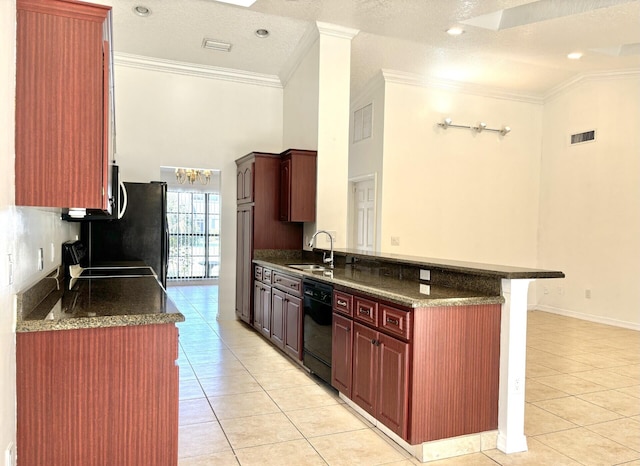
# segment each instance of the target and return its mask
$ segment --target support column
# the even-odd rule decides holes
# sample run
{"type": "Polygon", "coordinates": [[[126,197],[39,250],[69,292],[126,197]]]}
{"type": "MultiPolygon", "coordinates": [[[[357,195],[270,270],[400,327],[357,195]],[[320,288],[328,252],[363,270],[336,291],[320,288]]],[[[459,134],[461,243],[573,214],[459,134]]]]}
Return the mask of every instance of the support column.
{"type": "Polygon", "coordinates": [[[498,433],[497,448],[507,454],[528,451],[527,442],[524,433],[525,387],[527,309],[527,299],[528,289],[531,279],[502,279],[502,292],[505,302],[502,306],[500,352],[500,370],[498,420],[498,433]]]}

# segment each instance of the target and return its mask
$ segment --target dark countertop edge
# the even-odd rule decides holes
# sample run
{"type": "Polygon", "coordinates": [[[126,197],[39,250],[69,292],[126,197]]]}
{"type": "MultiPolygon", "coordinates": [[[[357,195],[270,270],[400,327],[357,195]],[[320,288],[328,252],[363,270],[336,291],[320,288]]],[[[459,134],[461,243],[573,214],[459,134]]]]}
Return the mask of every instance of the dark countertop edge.
{"type": "Polygon", "coordinates": [[[453,306],[483,304],[503,304],[505,299],[501,296],[484,296],[452,298],[427,298],[417,299],[394,293],[382,290],[355,282],[331,278],[319,274],[293,269],[284,265],[272,262],[266,260],[254,259],[253,263],[302,278],[310,278],[337,286],[353,289],[362,293],[395,303],[403,306],[415,308],[453,306]]]}
{"type": "MultiPolygon", "coordinates": [[[[565,273],[558,271],[510,266],[478,263],[403,255],[364,251],[351,249],[334,249],[334,255],[351,256],[370,259],[378,259],[396,263],[423,267],[432,269],[436,269],[474,274],[475,275],[499,277],[509,279],[534,279],[565,278],[565,273]]],[[[323,251],[329,251],[329,249],[319,248],[314,248],[314,250],[323,251]]]]}
{"type": "Polygon", "coordinates": [[[41,331],[75,330],[80,329],[87,329],[131,326],[165,324],[184,322],[186,317],[178,312],[177,313],[155,314],[146,314],[115,316],[103,316],[72,318],[57,320],[25,320],[16,322],[16,333],[21,333],[41,331]]]}

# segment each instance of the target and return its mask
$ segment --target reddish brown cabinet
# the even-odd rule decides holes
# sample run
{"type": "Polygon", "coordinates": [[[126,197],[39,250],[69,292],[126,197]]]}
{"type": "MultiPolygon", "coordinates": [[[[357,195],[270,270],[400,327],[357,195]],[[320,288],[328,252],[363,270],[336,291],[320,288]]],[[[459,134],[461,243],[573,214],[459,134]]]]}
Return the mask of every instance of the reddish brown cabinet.
{"type": "Polygon", "coordinates": [[[272,289],[271,320],[271,332],[270,339],[275,345],[281,349],[284,349],[285,319],[285,313],[287,294],[279,289],[272,289]]]}
{"type": "Polygon", "coordinates": [[[253,325],[255,329],[268,338],[270,338],[271,330],[271,285],[271,270],[256,265],[254,276],[254,302],[253,325]]]}
{"type": "Polygon", "coordinates": [[[332,325],[332,352],[331,385],[352,399],[352,359],[353,337],[353,321],[334,311],[332,325]]]}
{"type": "Polygon", "coordinates": [[[274,344],[283,350],[296,361],[302,361],[303,351],[302,341],[303,335],[303,312],[301,296],[302,286],[300,278],[290,276],[274,271],[272,277],[271,334],[271,339],[274,344]]]}
{"type": "Polygon", "coordinates": [[[67,465],[100,466],[107,465],[137,466],[142,465],[175,466],[178,460],[178,368],[175,363],[178,350],[178,330],[174,324],[157,324],[119,327],[16,333],[17,449],[20,466],[67,465]]]}
{"type": "Polygon", "coordinates": [[[236,282],[236,315],[242,320],[248,323],[251,323],[251,294],[250,292],[252,280],[251,269],[251,264],[253,249],[253,217],[254,207],[250,204],[243,204],[238,207],[237,214],[237,247],[236,251],[237,259],[236,282]]]}
{"type": "Polygon", "coordinates": [[[253,183],[254,179],[253,176],[254,160],[249,160],[240,164],[237,169],[237,199],[238,203],[253,202],[254,187],[253,183]]]}
{"type": "Polygon", "coordinates": [[[108,209],[109,171],[112,148],[111,66],[111,7],[64,0],[17,0],[16,89],[16,123],[15,192],[17,205],[101,209],[108,209]]]}
{"type": "Polygon", "coordinates": [[[282,158],[280,165],[280,220],[288,222],[315,222],[316,202],[316,165],[317,151],[290,149],[281,154],[282,158]]]}

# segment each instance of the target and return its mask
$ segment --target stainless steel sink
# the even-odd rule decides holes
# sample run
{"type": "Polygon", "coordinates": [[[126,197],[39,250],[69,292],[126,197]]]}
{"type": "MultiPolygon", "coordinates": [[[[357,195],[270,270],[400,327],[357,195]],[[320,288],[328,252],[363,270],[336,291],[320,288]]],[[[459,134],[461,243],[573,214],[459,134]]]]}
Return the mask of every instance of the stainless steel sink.
{"type": "Polygon", "coordinates": [[[324,266],[315,264],[288,264],[287,266],[298,270],[310,272],[323,271],[327,269],[324,266]]]}

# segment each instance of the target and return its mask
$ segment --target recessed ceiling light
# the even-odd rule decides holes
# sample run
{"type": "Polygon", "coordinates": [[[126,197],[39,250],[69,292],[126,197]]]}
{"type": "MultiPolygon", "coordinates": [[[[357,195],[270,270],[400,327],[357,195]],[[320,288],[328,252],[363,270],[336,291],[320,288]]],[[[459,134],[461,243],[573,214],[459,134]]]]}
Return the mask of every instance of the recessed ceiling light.
{"type": "Polygon", "coordinates": [[[139,5],[133,8],[134,13],[138,15],[138,16],[145,17],[149,16],[151,13],[151,9],[145,6],[139,5]]]}
{"type": "Polygon", "coordinates": [[[234,5],[246,7],[250,7],[257,0],[216,0],[216,1],[224,3],[232,4],[234,5]]]}
{"type": "Polygon", "coordinates": [[[574,60],[578,60],[578,59],[582,58],[583,54],[580,52],[572,52],[567,55],[567,58],[574,60]]]}
{"type": "Polygon", "coordinates": [[[446,32],[450,35],[454,36],[458,36],[464,33],[465,32],[462,28],[458,27],[451,27],[453,28],[449,28],[446,32]]]}
{"type": "Polygon", "coordinates": [[[267,29],[264,29],[260,28],[262,29],[258,29],[255,31],[255,35],[260,38],[264,38],[268,37],[270,33],[269,32],[267,29]]]}
{"type": "Polygon", "coordinates": [[[203,40],[202,47],[208,49],[220,51],[229,52],[232,45],[229,43],[224,42],[212,39],[205,38],[203,40]]]}

